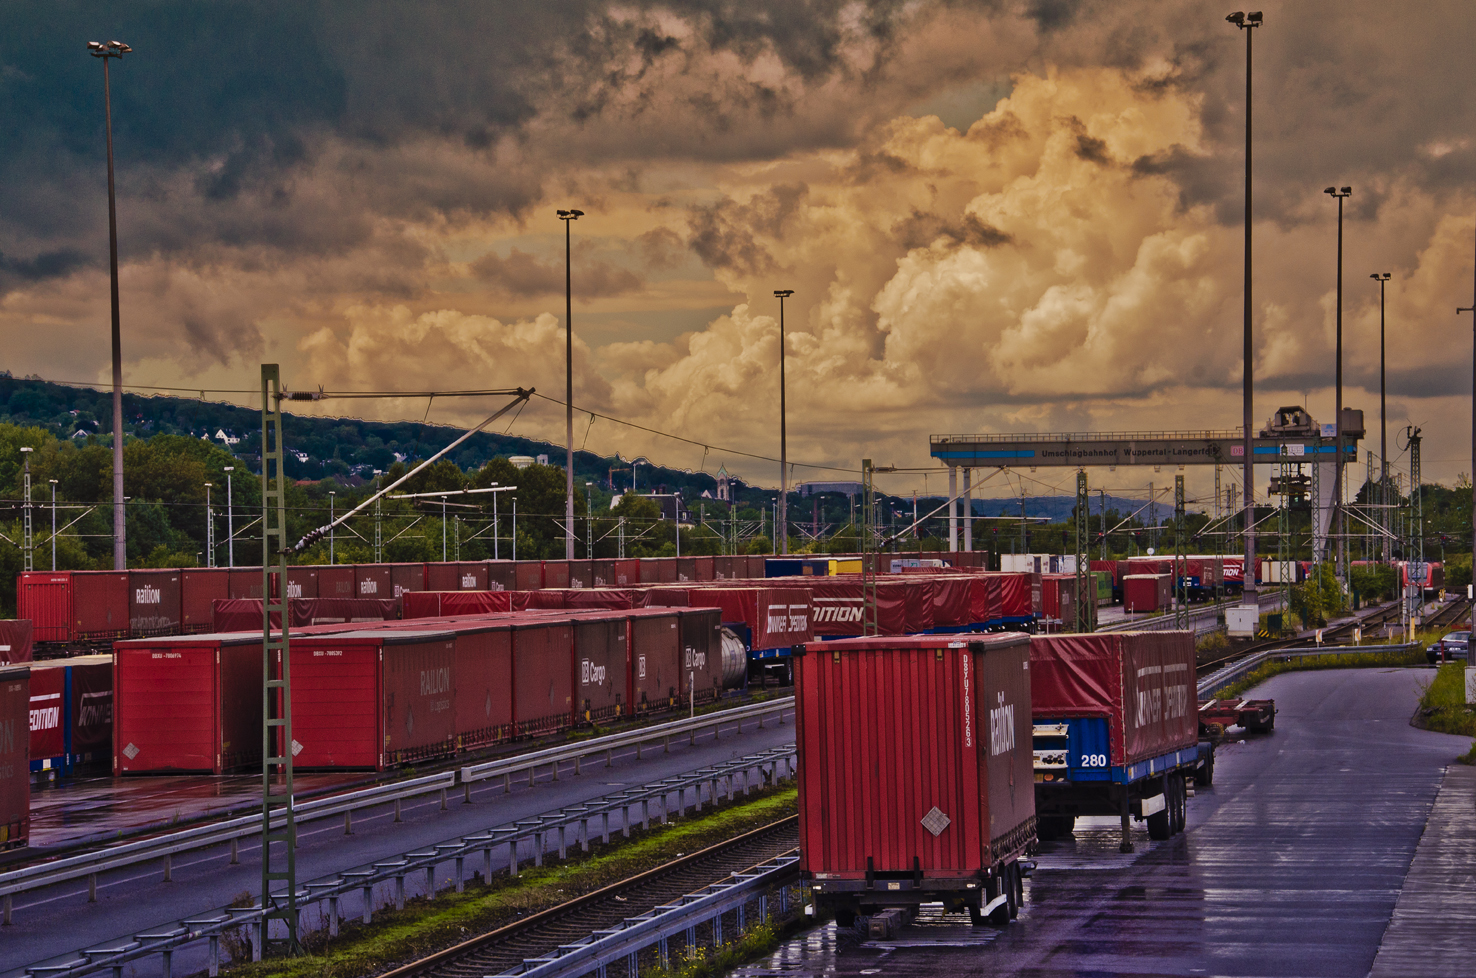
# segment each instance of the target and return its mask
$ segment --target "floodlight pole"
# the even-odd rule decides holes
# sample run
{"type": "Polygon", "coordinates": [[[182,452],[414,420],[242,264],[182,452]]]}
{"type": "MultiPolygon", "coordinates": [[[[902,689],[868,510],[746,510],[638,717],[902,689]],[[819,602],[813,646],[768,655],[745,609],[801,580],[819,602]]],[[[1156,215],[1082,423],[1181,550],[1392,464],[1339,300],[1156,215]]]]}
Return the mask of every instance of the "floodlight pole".
{"type": "Polygon", "coordinates": [[[781,419],[781,486],[776,525],[779,547],[777,553],[787,556],[788,550],[787,494],[788,490],[786,402],[784,300],[795,292],[791,289],[784,289],[773,292],[780,302],[780,397],[781,419]]]}
{"type": "Polygon", "coordinates": [[[1343,222],[1344,200],[1351,195],[1351,187],[1328,187],[1324,192],[1337,200],[1338,210],[1336,298],[1335,383],[1335,506],[1334,513],[1336,517],[1334,524],[1338,532],[1337,548],[1334,555],[1337,578],[1347,584],[1346,543],[1346,512],[1344,504],[1344,446],[1342,416],[1342,287],[1343,253],[1343,222]]]}
{"type": "MultiPolygon", "coordinates": [[[[1385,350],[1385,286],[1391,277],[1391,272],[1373,273],[1369,276],[1380,283],[1380,414],[1381,436],[1380,444],[1381,464],[1381,479],[1378,497],[1378,501],[1381,506],[1387,503],[1388,467],[1387,444],[1385,350]]],[[[1380,509],[1378,515],[1378,524],[1384,532],[1380,537],[1380,549],[1385,563],[1389,558],[1387,509],[1380,509]]]]}
{"type": "Polygon", "coordinates": [[[1243,420],[1244,544],[1243,603],[1258,606],[1256,582],[1256,546],[1254,528],[1253,387],[1252,300],[1252,49],[1253,29],[1262,24],[1262,16],[1259,11],[1248,15],[1237,12],[1228,16],[1227,20],[1246,33],[1246,110],[1245,169],[1243,357],[1243,420]]]}
{"type": "MultiPolygon", "coordinates": [[[[1476,568],[1476,281],[1473,281],[1473,306],[1458,308],[1457,313],[1473,312],[1472,412],[1471,445],[1472,515],[1473,568],[1476,568]]],[[[1473,570],[1473,581],[1476,581],[1476,570],[1473,570]]],[[[1418,486],[1412,486],[1413,491],[1418,492],[1418,486]]]]}
{"type": "Polygon", "coordinates": [[[571,267],[571,223],[585,213],[577,209],[559,209],[556,215],[565,223],[566,233],[566,443],[566,503],[565,538],[566,560],[575,560],[574,501],[574,466],[572,440],[573,436],[572,377],[572,290],[571,267]]]}

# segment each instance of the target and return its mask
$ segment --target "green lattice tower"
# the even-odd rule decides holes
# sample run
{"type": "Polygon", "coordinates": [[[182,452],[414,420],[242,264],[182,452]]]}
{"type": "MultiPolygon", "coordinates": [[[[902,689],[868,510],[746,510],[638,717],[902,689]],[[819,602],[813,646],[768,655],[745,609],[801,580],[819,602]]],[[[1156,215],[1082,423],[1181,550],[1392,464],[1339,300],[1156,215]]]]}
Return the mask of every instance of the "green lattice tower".
{"type": "Polygon", "coordinates": [[[873,467],[871,459],[862,459],[862,525],[861,542],[863,585],[863,635],[873,636],[879,634],[877,595],[877,579],[878,565],[881,558],[873,538],[875,515],[875,504],[873,488],[873,467]]]}
{"type": "Polygon", "coordinates": [[[263,957],[272,952],[290,954],[300,952],[298,898],[295,875],[296,828],[293,795],[293,754],[297,745],[292,736],[289,627],[286,568],[290,543],[286,518],[286,485],[282,428],[280,369],[276,363],[262,365],[263,635],[263,716],[261,886],[263,914],[261,937],[263,957]],[[285,925],[286,937],[273,936],[273,920],[285,925]],[[273,612],[279,616],[280,627],[275,637],[271,625],[273,612]]]}
{"type": "Polygon", "coordinates": [[[1088,478],[1085,470],[1079,470],[1077,476],[1075,520],[1076,542],[1076,631],[1081,632],[1091,632],[1091,616],[1096,600],[1095,588],[1087,588],[1091,579],[1088,571],[1089,529],[1089,499],[1088,478]]]}
{"type": "Polygon", "coordinates": [[[1409,439],[1410,471],[1410,504],[1412,512],[1411,538],[1406,553],[1417,557],[1406,556],[1406,559],[1417,559],[1420,563],[1424,563],[1423,505],[1421,487],[1421,429],[1411,427],[1409,439]]]}
{"type": "Polygon", "coordinates": [[[1174,520],[1175,542],[1175,586],[1178,598],[1175,613],[1175,623],[1178,628],[1188,628],[1187,592],[1185,571],[1186,537],[1185,494],[1184,475],[1175,475],[1175,511],[1174,520]]]}
{"type": "Polygon", "coordinates": [[[30,572],[34,570],[34,555],[32,497],[32,489],[31,476],[29,465],[30,452],[24,453],[23,474],[23,571],[30,572]]]}
{"type": "MultiPolygon", "coordinates": [[[[1289,558],[1288,550],[1291,532],[1290,492],[1293,476],[1293,466],[1284,457],[1279,467],[1280,501],[1278,511],[1277,576],[1284,578],[1283,571],[1289,558]]],[[[1287,582],[1282,580],[1282,599],[1281,604],[1284,610],[1286,606],[1287,582]]]]}

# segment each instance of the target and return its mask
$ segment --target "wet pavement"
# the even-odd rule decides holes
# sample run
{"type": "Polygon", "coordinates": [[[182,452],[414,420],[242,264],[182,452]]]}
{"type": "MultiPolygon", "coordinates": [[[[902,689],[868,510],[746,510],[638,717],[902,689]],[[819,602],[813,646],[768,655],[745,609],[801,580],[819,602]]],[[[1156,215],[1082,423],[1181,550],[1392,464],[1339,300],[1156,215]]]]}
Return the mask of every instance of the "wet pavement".
{"type": "MultiPolygon", "coordinates": [[[[1111,820],[1082,819],[1074,838],[1044,846],[1019,919],[1005,928],[971,928],[965,916],[925,913],[896,940],[870,941],[830,924],[800,937],[765,960],[734,973],[742,976],[859,975],[1008,975],[1030,978],[1077,976],[1276,976],[1358,978],[1369,974],[1448,764],[1470,746],[1467,739],[1417,730],[1408,726],[1425,670],[1349,670],[1291,673],[1276,677],[1255,692],[1276,699],[1279,710],[1274,733],[1225,744],[1217,757],[1216,783],[1190,800],[1187,832],[1167,842],[1151,842],[1139,831],[1134,854],[1119,854],[1111,820]]],[[[1476,959],[1453,970],[1422,971],[1421,976],[1476,975],[1476,959]]]]}

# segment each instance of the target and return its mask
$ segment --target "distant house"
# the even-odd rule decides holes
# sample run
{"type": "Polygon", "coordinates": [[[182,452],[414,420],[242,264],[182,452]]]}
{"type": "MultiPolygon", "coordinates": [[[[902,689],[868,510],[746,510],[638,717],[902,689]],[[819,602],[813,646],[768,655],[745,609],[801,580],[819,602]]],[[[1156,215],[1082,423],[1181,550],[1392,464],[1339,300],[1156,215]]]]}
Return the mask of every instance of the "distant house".
{"type": "Polygon", "coordinates": [[[225,445],[234,445],[239,444],[240,438],[226,433],[223,429],[218,429],[214,437],[225,445]]]}
{"type": "Polygon", "coordinates": [[[310,459],[308,453],[296,450],[289,449],[289,451],[299,463],[307,463],[310,459]]]}
{"type": "MultiPolygon", "coordinates": [[[[720,466],[716,477],[717,489],[717,499],[726,502],[731,502],[730,489],[730,476],[726,471],[725,466],[720,466]]],[[[706,491],[703,496],[707,496],[706,491]]]]}

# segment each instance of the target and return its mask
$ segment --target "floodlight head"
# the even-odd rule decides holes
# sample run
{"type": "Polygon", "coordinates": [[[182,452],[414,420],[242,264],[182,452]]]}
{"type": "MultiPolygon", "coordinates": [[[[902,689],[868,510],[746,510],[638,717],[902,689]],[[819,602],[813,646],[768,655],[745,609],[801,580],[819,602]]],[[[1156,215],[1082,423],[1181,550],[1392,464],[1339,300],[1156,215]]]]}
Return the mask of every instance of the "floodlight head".
{"type": "Polygon", "coordinates": [[[781,298],[786,298],[794,294],[794,290],[790,289],[783,290],[774,290],[774,296],[781,298]]]}
{"type": "Polygon", "coordinates": [[[1336,195],[1337,191],[1335,187],[1330,186],[1324,189],[1324,193],[1330,195],[1336,195]]]}
{"type": "Polygon", "coordinates": [[[1383,272],[1381,273],[1372,273],[1370,277],[1374,279],[1382,282],[1390,280],[1392,274],[1388,272],[1383,272]]]}
{"type": "Polygon", "coordinates": [[[1351,195],[1352,189],[1350,186],[1343,186],[1340,191],[1341,195],[1346,196],[1351,195]]]}
{"type": "Polygon", "coordinates": [[[571,209],[569,213],[576,218],[583,216],[585,212],[581,210],[577,209],[571,209]]]}
{"type": "Polygon", "coordinates": [[[105,45],[100,42],[90,41],[87,44],[87,48],[91,51],[97,51],[105,49],[105,45]]]}
{"type": "Polygon", "coordinates": [[[1245,22],[1245,13],[1237,11],[1226,16],[1226,20],[1238,27],[1243,27],[1245,22]]]}
{"type": "Polygon", "coordinates": [[[1246,14],[1246,19],[1247,23],[1253,26],[1259,26],[1263,19],[1263,12],[1259,11],[1246,14]]]}

